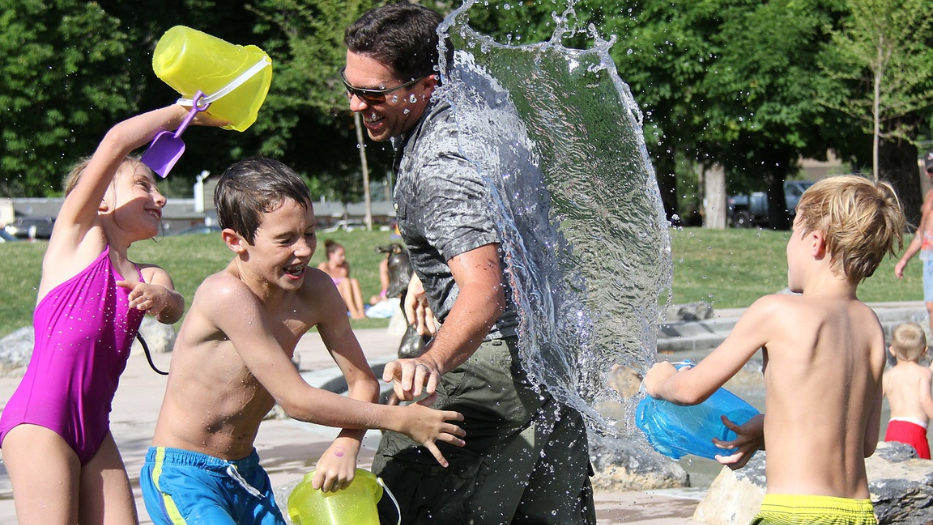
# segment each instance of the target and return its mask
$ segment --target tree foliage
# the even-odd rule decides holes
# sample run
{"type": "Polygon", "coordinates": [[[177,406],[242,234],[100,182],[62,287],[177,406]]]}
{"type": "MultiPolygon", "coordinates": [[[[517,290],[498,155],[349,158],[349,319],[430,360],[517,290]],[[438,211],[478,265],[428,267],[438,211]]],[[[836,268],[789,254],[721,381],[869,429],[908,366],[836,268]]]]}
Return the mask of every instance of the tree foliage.
{"type": "MultiPolygon", "coordinates": [[[[571,28],[561,39],[569,47],[587,47],[595,29],[604,38],[617,37],[611,56],[645,114],[645,139],[654,163],[668,214],[676,214],[687,201],[677,195],[686,191],[697,167],[723,166],[733,190],[776,188],[796,171],[799,157],[821,158],[830,149],[857,166],[871,158],[871,135],[865,124],[873,70],[870,59],[877,55],[878,27],[885,27],[884,42],[897,43],[884,63],[878,107],[881,140],[878,173],[893,175],[902,195],[917,191],[914,147],[909,143],[920,133],[930,136],[933,59],[930,54],[933,0],[635,0],[621,4],[613,0],[490,0],[474,4],[470,12],[471,25],[504,43],[529,44],[550,38],[561,19],[571,28]]],[[[90,154],[109,126],[127,116],[173,102],[177,94],[153,75],[151,64],[152,49],[165,30],[180,22],[238,45],[257,44],[273,57],[273,83],[258,121],[244,133],[201,128],[185,135],[187,151],[171,174],[174,181],[191,179],[204,168],[217,174],[236,159],[258,154],[278,158],[305,175],[315,194],[350,202],[362,192],[356,132],[338,73],[344,62],[343,31],[352,20],[385,0],[156,0],[80,2],[76,0],[7,0],[0,5],[0,108],[6,112],[0,126],[0,193],[6,196],[58,194],[61,177],[79,157],[90,154]]],[[[392,154],[389,145],[368,143],[366,149],[375,180],[388,172],[392,154]]],[[[427,0],[427,5],[447,15],[459,2],[453,0],[427,0]]],[[[783,192],[775,191],[772,209],[780,209],[783,192]]]]}
{"type": "Polygon", "coordinates": [[[873,175],[877,181],[883,174],[879,165],[880,141],[912,140],[915,136],[918,119],[909,117],[929,108],[933,102],[933,50],[929,46],[933,33],[933,4],[927,0],[848,0],[849,14],[840,28],[832,32],[832,45],[825,48],[820,65],[826,76],[826,87],[817,98],[822,105],[841,111],[851,117],[864,133],[872,135],[873,142],[873,175]]]}
{"type": "Polygon", "coordinates": [[[117,19],[105,12],[98,4],[72,0],[49,2],[37,0],[12,0],[3,3],[0,11],[0,103],[4,116],[0,124],[0,169],[3,175],[2,190],[7,195],[40,195],[57,191],[64,170],[63,163],[90,153],[99,137],[88,138],[78,131],[85,129],[94,130],[132,107],[132,83],[122,62],[132,43],[117,19]]]}

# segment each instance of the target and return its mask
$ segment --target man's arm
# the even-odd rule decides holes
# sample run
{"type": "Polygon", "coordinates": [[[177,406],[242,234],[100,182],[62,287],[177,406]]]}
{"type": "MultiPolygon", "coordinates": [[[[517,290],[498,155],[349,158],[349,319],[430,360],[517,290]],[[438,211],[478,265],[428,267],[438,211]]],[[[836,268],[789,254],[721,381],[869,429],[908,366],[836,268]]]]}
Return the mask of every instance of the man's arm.
{"type": "Polygon", "coordinates": [[[404,359],[391,362],[384,368],[383,381],[394,381],[395,394],[402,400],[411,400],[425,392],[432,395],[441,376],[465,362],[475,351],[505,308],[505,301],[502,271],[499,259],[498,244],[489,244],[451,258],[448,264],[459,291],[457,298],[443,325],[421,355],[413,359],[404,359]]]}

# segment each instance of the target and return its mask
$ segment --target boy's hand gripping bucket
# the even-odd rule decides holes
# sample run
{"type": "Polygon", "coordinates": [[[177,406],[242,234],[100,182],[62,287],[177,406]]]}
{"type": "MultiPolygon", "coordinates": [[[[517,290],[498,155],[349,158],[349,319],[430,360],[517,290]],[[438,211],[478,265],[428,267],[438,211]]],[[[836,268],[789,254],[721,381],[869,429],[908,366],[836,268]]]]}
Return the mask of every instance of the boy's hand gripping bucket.
{"type": "MultiPolygon", "coordinates": [[[[290,493],[287,504],[287,512],[292,523],[298,525],[380,525],[376,504],[386,492],[399,510],[398,502],[382,481],[369,471],[357,469],[353,482],[346,489],[325,493],[312,487],[313,471],[305,475],[302,482],[290,493]]],[[[398,523],[402,522],[400,515],[398,523]]]]}
{"type": "MultiPolygon", "coordinates": [[[[720,388],[701,404],[690,406],[683,406],[647,396],[636,406],[635,423],[643,432],[648,441],[656,451],[673,459],[678,459],[688,454],[715,460],[715,455],[731,455],[735,450],[719,448],[711,442],[713,438],[728,442],[736,439],[737,435],[722,422],[721,417],[725,416],[734,423],[741,426],[759,413],[757,409],[724,388],[720,388]]],[[[679,363],[673,363],[676,368],[693,365],[693,361],[684,361],[679,363]]]]}
{"type": "Polygon", "coordinates": [[[191,106],[191,99],[198,90],[205,94],[204,102],[210,105],[206,113],[230,123],[225,129],[245,130],[254,123],[271,84],[272,60],[257,46],[245,46],[235,45],[207,34],[185,26],[175,26],[168,30],[160,39],[153,53],[153,69],[156,75],[184,97],[177,103],[191,106]]]}

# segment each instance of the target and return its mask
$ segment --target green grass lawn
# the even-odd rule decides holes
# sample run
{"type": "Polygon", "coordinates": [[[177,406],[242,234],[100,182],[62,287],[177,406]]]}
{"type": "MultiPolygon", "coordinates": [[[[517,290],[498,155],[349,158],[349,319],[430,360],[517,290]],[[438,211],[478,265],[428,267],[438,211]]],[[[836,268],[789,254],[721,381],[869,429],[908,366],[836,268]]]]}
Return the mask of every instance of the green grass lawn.
{"type": "MultiPolygon", "coordinates": [[[[671,230],[674,276],[672,302],[678,304],[699,301],[708,301],[716,308],[746,307],[760,296],[786,288],[786,267],[785,248],[788,232],[735,229],[721,230],[691,229],[671,230]]],[[[218,234],[164,237],[157,240],[138,243],[130,249],[131,259],[160,265],[168,271],[188,303],[203,278],[222,269],[232,259],[232,253],[223,244],[218,234]]],[[[30,324],[40,276],[41,260],[47,242],[0,244],[0,337],[30,324]]],[[[364,300],[379,292],[378,263],[384,255],[375,252],[375,247],[392,242],[389,232],[356,232],[318,233],[319,247],[313,258],[313,267],[324,260],[324,240],[331,238],[344,245],[353,276],[360,281],[364,300]]],[[[887,258],[875,274],[860,286],[860,299],[871,302],[922,300],[921,264],[916,259],[909,265],[903,282],[893,276],[894,258],[887,258]]],[[[350,321],[354,328],[387,327],[387,318],[350,321]]]]}

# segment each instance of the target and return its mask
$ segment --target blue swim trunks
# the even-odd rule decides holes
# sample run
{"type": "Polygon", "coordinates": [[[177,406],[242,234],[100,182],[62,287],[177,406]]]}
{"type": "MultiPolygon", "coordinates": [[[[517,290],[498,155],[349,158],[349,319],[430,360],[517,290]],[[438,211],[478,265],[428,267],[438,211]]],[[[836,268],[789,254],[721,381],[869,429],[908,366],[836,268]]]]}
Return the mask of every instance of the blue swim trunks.
{"type": "Polygon", "coordinates": [[[203,454],[180,449],[157,447],[150,447],[139,479],[146,508],[154,524],[159,525],[203,524],[208,525],[285,525],[285,521],[276,504],[268,475],[259,464],[259,458],[255,450],[243,460],[228,461],[203,454]]]}
{"type": "Polygon", "coordinates": [[[933,258],[923,260],[923,293],[925,302],[933,302],[933,258]]]}

